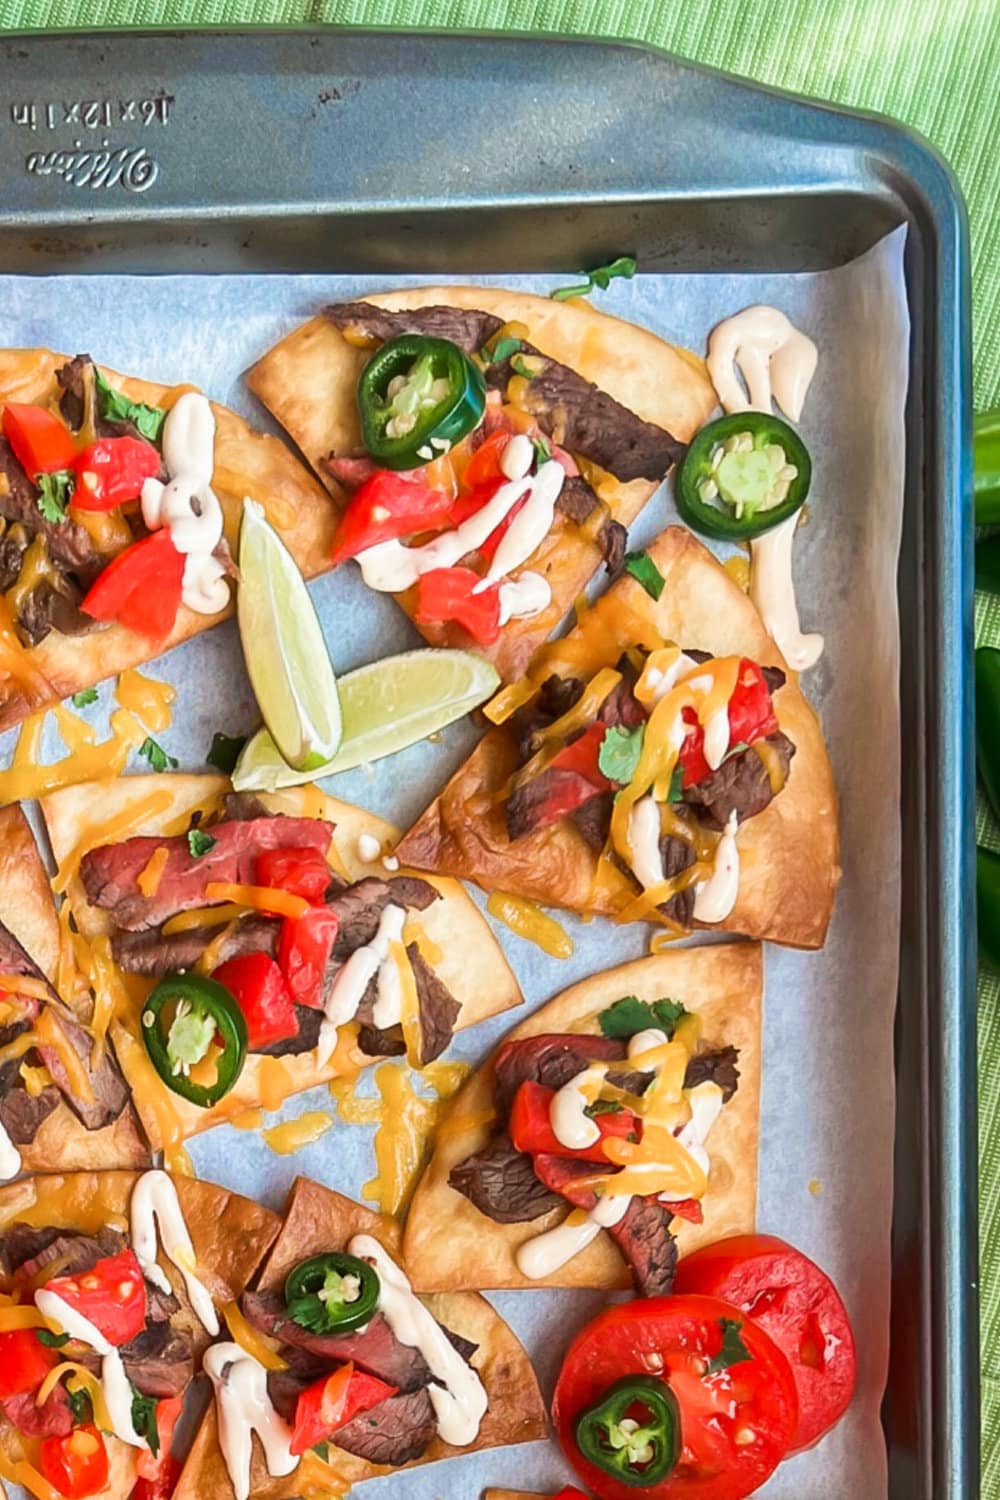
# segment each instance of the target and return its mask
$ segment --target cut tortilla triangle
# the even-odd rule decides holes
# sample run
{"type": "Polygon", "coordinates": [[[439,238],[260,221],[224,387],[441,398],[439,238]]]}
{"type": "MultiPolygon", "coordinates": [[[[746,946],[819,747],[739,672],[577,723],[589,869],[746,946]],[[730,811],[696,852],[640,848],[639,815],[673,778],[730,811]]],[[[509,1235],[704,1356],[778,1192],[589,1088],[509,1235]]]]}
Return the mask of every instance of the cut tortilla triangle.
{"type": "MultiPolygon", "coordinates": [[[[30,1053],[23,1058],[30,1072],[14,1063],[0,1091],[0,1119],[16,1147],[25,1171],[52,1172],[145,1166],[151,1159],[114,1053],[108,1050],[95,1068],[92,1056],[93,1039],[83,1022],[60,998],[55,988],[60,952],[60,927],[48,877],[29,824],[19,806],[0,809],[0,973],[15,974],[47,988],[48,996],[37,1003],[49,1013],[63,1040],[60,1047],[46,1052],[45,1061],[54,1072],[47,1081],[30,1066],[30,1053]],[[89,1082],[89,1099],[79,1092],[59,1060],[64,1048],[71,1048],[89,1082]],[[112,1111],[116,1102],[122,1105],[116,1116],[103,1125],[97,1122],[112,1111]],[[27,1083],[44,1085],[40,1094],[30,1094],[27,1083]],[[74,1092],[76,1108],[67,1101],[74,1092]],[[89,1129],[78,1110],[91,1121],[89,1129]]],[[[14,1015],[4,1022],[5,1045],[16,1045],[25,1022],[14,1015]]],[[[34,1006],[38,997],[29,997],[20,1004],[34,1006]]]]}
{"type": "MultiPolygon", "coordinates": [[[[809,949],[823,946],[839,878],[837,804],[832,771],[818,718],[804,697],[749,598],[697,538],[683,528],[670,527],[647,550],[664,583],[657,600],[631,575],[623,573],[564,639],[544,649],[532,670],[536,683],[544,678],[539,662],[589,680],[602,667],[615,667],[623,653],[653,630],[657,638],[717,656],[738,655],[785,671],[788,678],[772,699],[780,728],[796,746],[787,781],[763,812],[746,819],[739,827],[740,878],[735,905],[721,926],[729,932],[809,949]]],[[[616,871],[617,885],[598,880],[598,855],[568,818],[513,840],[507,834],[502,793],[521,763],[509,721],[488,731],[474,752],[403,839],[396,853],[413,868],[472,880],[488,891],[498,891],[585,913],[615,917],[639,892],[638,885],[616,871]]]]}
{"type": "MultiPolygon", "coordinates": [[[[242,417],[225,407],[211,403],[216,422],[213,488],[223,508],[225,536],[234,552],[245,495],[259,502],[308,579],[329,568],[335,514],[328,495],[277,437],[256,432],[242,417]]],[[[10,727],[37,710],[129,668],[154,659],[181,642],[222,621],[233,612],[231,606],[213,615],[200,614],[182,606],[168,639],[158,644],[118,623],[71,637],[55,628],[37,644],[26,648],[15,643],[7,630],[0,646],[0,730],[10,727]]],[[[0,351],[0,408],[9,402],[46,405],[61,397],[56,373],[70,362],[67,356],[45,349],[4,349],[0,351]]],[[[121,374],[99,365],[105,379],[130,401],[163,408],[193,386],[171,387],[121,374]]],[[[71,520],[85,552],[82,586],[90,585],[95,564],[99,573],[106,539],[112,534],[99,524],[109,519],[92,513],[90,526],[71,520]],[[91,529],[101,548],[95,555],[86,540],[91,529]]],[[[0,514],[17,520],[17,513],[0,502],[0,514]]],[[[105,563],[123,544],[109,542],[105,563]]]]}
{"type": "MultiPolygon", "coordinates": [[[[451,1291],[423,1299],[442,1326],[477,1347],[470,1359],[485,1388],[489,1404],[476,1440],[466,1448],[453,1448],[436,1436],[421,1458],[404,1466],[409,1467],[494,1447],[533,1441],[546,1436],[545,1408],[528,1355],[504,1321],[481,1296],[451,1291]]],[[[317,1183],[300,1177],[293,1187],[281,1232],[261,1270],[255,1291],[281,1293],[291,1268],[314,1255],[343,1250],[354,1234],[370,1234],[398,1261],[401,1235],[398,1224],[317,1183]]],[[[393,1466],[377,1464],[337,1448],[334,1435],[329,1444],[328,1463],[310,1450],[294,1472],[283,1479],[269,1476],[259,1444],[254,1444],[250,1491],[257,1500],[283,1500],[287,1497],[328,1493],[338,1482],[347,1485],[397,1471],[393,1466]]],[[[205,1416],[174,1492],[174,1500],[232,1500],[233,1488],[219,1442],[214,1402],[205,1416]]]]}
{"type": "MultiPolygon", "coordinates": [[[[682,1254],[727,1236],[752,1232],[755,1224],[759,1132],[763,955],[760,944],[739,942],[704,945],[646,957],[591,976],[554,997],[509,1034],[500,1046],[533,1037],[600,1032],[598,1013],[629,995],[650,1003],[667,997],[697,1016],[701,1041],[709,1048],[735,1047],[738,1051],[739,1087],[723,1108],[706,1141],[712,1167],[700,1225],[676,1218],[671,1225],[682,1254]]],[[[404,1264],[414,1286],[422,1292],[455,1287],[478,1290],[548,1286],[617,1289],[632,1286],[631,1274],[610,1235],[604,1232],[549,1276],[534,1280],[521,1273],[515,1258],[519,1247],[567,1217],[563,1207],[531,1221],[497,1223],[449,1184],[451,1170],[486,1148],[497,1130],[493,1070],[496,1053],[470,1077],[449,1104],[439,1126],[432,1156],[412,1200],[404,1235],[404,1264]]]]}

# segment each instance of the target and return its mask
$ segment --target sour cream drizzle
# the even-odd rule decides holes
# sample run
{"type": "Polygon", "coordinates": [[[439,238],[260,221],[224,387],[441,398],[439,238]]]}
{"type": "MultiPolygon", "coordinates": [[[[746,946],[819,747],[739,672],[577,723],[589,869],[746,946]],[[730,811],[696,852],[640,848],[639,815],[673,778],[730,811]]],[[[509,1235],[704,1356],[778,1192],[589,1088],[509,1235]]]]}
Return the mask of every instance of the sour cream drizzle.
{"type": "Polygon", "coordinates": [[[43,1287],[35,1293],[35,1306],[44,1317],[74,1339],[88,1344],[102,1359],[101,1382],[103,1393],[115,1436],[127,1444],[142,1449],[148,1446],[145,1439],[136,1432],[132,1419],[132,1390],[119,1350],[111,1344],[95,1325],[56,1293],[43,1287]]]}
{"type": "Polygon", "coordinates": [[[0,1180],[7,1181],[17,1176],[21,1169],[22,1163],[21,1157],[19,1152],[2,1122],[0,1120],[0,1180]]]}
{"type": "Polygon", "coordinates": [[[736,841],[738,829],[737,814],[733,808],[714,851],[712,875],[705,881],[695,885],[694,917],[699,921],[719,923],[729,916],[736,902],[739,884],[740,858],[736,841]]]}
{"type": "Polygon", "coordinates": [[[275,1478],[288,1476],[298,1467],[299,1459],[290,1452],[292,1431],[274,1409],[267,1392],[267,1370],[236,1343],[222,1342],[209,1347],[204,1357],[203,1366],[214,1387],[218,1419],[219,1441],[236,1500],[248,1500],[251,1486],[252,1438],[255,1431],[263,1447],[268,1474],[275,1478]]]}
{"type": "Polygon", "coordinates": [[[145,1276],[164,1293],[172,1291],[169,1280],[157,1261],[157,1228],[160,1234],[165,1255],[181,1274],[192,1309],[207,1332],[215,1337],[220,1327],[211,1293],[195,1273],[196,1259],[192,1242],[172,1179],[163,1170],[151,1170],[140,1176],[131,1196],[130,1211],[132,1246],[145,1276]]]}
{"type": "Polygon", "coordinates": [[[397,1024],[401,1018],[401,989],[394,959],[391,955],[392,945],[401,942],[406,919],[405,908],[390,902],[383,911],[376,934],[370,943],[357,948],[347,959],[337,974],[325,1004],[325,1017],[320,1030],[317,1053],[318,1065],[324,1066],[337,1045],[337,1028],[354,1018],[372,979],[378,977],[378,997],[373,1018],[377,1026],[386,1027],[397,1024]]]}
{"type": "Polygon", "coordinates": [[[198,392],[186,392],[169,411],[164,423],[162,448],[164,463],[170,476],[166,484],[155,478],[146,479],[141,490],[142,517],[151,532],[168,526],[176,549],[186,555],[182,592],[183,603],[198,614],[216,614],[228,605],[229,593],[224,567],[213,554],[223,535],[223,510],[210,485],[214,471],[215,420],[209,401],[198,392]]]}
{"type": "Polygon", "coordinates": [[[349,1254],[372,1264],[380,1281],[379,1308],[399,1342],[420,1350],[434,1378],[428,1392],[436,1415],[438,1431],[444,1441],[452,1446],[464,1447],[475,1441],[488,1406],[488,1398],[479,1376],[453,1346],[429,1310],[414,1294],[407,1276],[372,1236],[356,1235],[347,1246],[349,1254]]]}
{"type": "MultiPolygon", "coordinates": [[[[773,399],[793,422],[798,420],[817,365],[818,353],[815,343],[799,330],[778,309],[757,304],[725,320],[713,330],[709,340],[708,370],[722,405],[728,413],[752,410],[771,412],[773,399]],[[746,382],[749,400],[736,373],[738,369],[746,382]]],[[[801,632],[792,573],[792,544],[799,517],[798,513],[751,542],[750,596],[790,666],[797,671],[804,671],[817,661],[825,646],[821,635],[801,632]]]]}

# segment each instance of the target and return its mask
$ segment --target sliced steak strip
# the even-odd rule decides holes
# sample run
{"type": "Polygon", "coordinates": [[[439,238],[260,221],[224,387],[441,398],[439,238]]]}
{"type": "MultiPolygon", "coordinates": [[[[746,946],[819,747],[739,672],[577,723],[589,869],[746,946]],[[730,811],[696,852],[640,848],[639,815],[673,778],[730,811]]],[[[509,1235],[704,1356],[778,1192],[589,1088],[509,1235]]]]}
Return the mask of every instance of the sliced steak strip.
{"type": "Polygon", "coordinates": [[[555,766],[549,766],[515,787],[505,803],[505,820],[508,837],[512,842],[560,822],[603,795],[586,776],[577,771],[555,766]]]}
{"type": "Polygon", "coordinates": [[[517,742],[519,763],[524,764],[529,760],[536,747],[535,737],[538,732],[549,727],[576,705],[584,691],[585,685],[581,679],[553,674],[545,679],[534,699],[516,712],[510,720],[510,730],[517,742]]]}
{"type": "Polygon", "coordinates": [[[596,853],[602,853],[609,837],[614,801],[614,793],[609,791],[590,800],[571,814],[571,820],[589,847],[596,853]]]}
{"type": "MultiPolygon", "coordinates": [[[[585,478],[579,474],[566,477],[556,503],[556,509],[577,526],[582,526],[598,507],[605,508],[596,493],[585,478]]],[[[623,562],[627,543],[627,531],[623,525],[607,515],[597,538],[607,570],[611,573],[617,572],[623,562]]]]}
{"type": "Polygon", "coordinates": [[[325,1367],[317,1362],[314,1374],[302,1374],[289,1370],[272,1370],[267,1372],[267,1393],[272,1405],[280,1417],[290,1425],[294,1425],[295,1413],[299,1395],[305,1390],[312,1381],[324,1373],[325,1367]]]}
{"type": "Polygon", "coordinates": [[[371,1057],[393,1057],[406,1055],[406,1044],[401,1024],[388,1028],[379,1028],[374,1023],[374,1008],[378,992],[377,975],[368,984],[356,1016],[360,1028],[358,1041],[361,1050],[371,1057]]]}
{"type": "Polygon", "coordinates": [[[381,917],[387,905],[394,903],[410,909],[425,910],[440,896],[434,887],[419,877],[399,876],[387,880],[369,876],[336,893],[327,903],[338,915],[339,927],[332,954],[333,960],[342,961],[359,947],[370,943],[376,935],[381,917]]]}
{"type": "Polygon", "coordinates": [[[4,1399],[0,1405],[6,1418],[25,1436],[36,1439],[67,1436],[73,1429],[73,1417],[66,1388],[61,1383],[54,1386],[50,1394],[41,1407],[37,1404],[35,1392],[29,1392],[4,1399]]]}
{"type": "Polygon", "coordinates": [[[66,636],[80,636],[100,628],[99,622],[82,612],[79,607],[85,590],[64,573],[57,588],[50,580],[37,584],[21,601],[18,607],[17,622],[20,630],[29,645],[37,645],[54,630],[66,636]]]}
{"type": "Polygon", "coordinates": [[[715,1083],[722,1091],[723,1103],[728,1103],[737,1090],[740,1076],[738,1065],[739,1051],[732,1045],[696,1053],[690,1058],[686,1071],[684,1085],[685,1089],[692,1089],[706,1082],[715,1083]]]}
{"type": "Polygon", "coordinates": [[[461,1008],[447,986],[424,958],[417,942],[407,945],[406,952],[414,975],[419,1005],[420,1038],[420,1065],[425,1066],[440,1056],[450,1043],[461,1008]]]}
{"type": "Polygon", "coordinates": [[[530,1222],[549,1213],[564,1202],[559,1194],[547,1188],[535,1174],[530,1154],[515,1149],[506,1132],[495,1137],[486,1148],[452,1168],[449,1178],[450,1186],[467,1198],[481,1212],[494,1221],[503,1224],[530,1222]]]}
{"type": "Polygon", "coordinates": [[[175,1330],[168,1321],[159,1321],[146,1328],[121,1350],[126,1373],[130,1381],[145,1395],[160,1399],[179,1395],[187,1388],[194,1376],[193,1344],[191,1334],[186,1330],[175,1330]]]}
{"type": "MultiPolygon", "coordinates": [[[[693,844],[681,838],[668,834],[661,839],[660,847],[665,879],[671,879],[691,867],[697,861],[693,844]]],[[[658,908],[669,920],[684,928],[689,928],[693,919],[696,894],[693,884],[678,892],[658,908]]]]}
{"type": "MultiPolygon", "coordinates": [[[[730,757],[705,779],[683,792],[684,801],[696,807],[701,821],[711,828],[722,829],[734,811],[740,824],[763,811],[775,796],[765,764],[754,748],[750,747],[730,757]]],[[[788,778],[790,763],[797,750],[794,744],[783,732],[779,731],[766,738],[779,760],[784,779],[788,778]]]]}
{"type": "Polygon", "coordinates": [[[25,1146],[33,1143],[43,1123],[58,1106],[61,1098],[59,1090],[53,1086],[46,1086],[39,1095],[30,1095],[19,1076],[20,1060],[15,1060],[0,1069],[0,1121],[15,1146],[25,1146]]]}
{"type": "Polygon", "coordinates": [[[93,1095],[93,1099],[87,1099],[76,1093],[59,1052],[51,1046],[39,1046],[38,1053],[56,1085],[88,1131],[102,1129],[119,1118],[129,1101],[129,1091],[110,1052],[106,1052],[100,1065],[95,1068],[92,1063],[93,1040],[90,1034],[60,1006],[58,1018],[60,1027],[79,1059],[87,1074],[93,1095]]]}
{"type": "Polygon", "coordinates": [[[332,834],[332,825],[321,820],[277,815],[241,821],[232,820],[212,826],[213,848],[196,859],[190,852],[186,835],[171,837],[139,836],[88,851],[81,862],[80,873],[89,903],[109,912],[117,926],[135,932],[161,926],[170,916],[206,904],[205,887],[212,882],[254,884],[256,857],[263,851],[289,848],[314,849],[326,855],[332,834]],[[154,896],[143,897],[136,881],[157,848],[166,848],[169,855],[154,896]]]}
{"type": "Polygon", "coordinates": [[[120,1253],[126,1246],[125,1237],[108,1228],[102,1228],[97,1235],[71,1234],[52,1229],[42,1231],[36,1244],[32,1245],[28,1236],[9,1247],[5,1243],[25,1226],[15,1225],[5,1238],[4,1260],[13,1260],[16,1254],[26,1249],[30,1252],[11,1269],[18,1269],[21,1276],[30,1281],[55,1262],[59,1263],[58,1274],[81,1275],[92,1269],[101,1259],[120,1253]]]}
{"type": "MultiPolygon", "coordinates": [[[[137,932],[116,932],[112,938],[112,954],[117,965],[126,972],[155,977],[194,968],[208,946],[220,936],[226,924],[195,928],[166,935],[158,928],[137,932]]],[[[251,953],[262,952],[273,958],[276,954],[281,925],[280,920],[261,915],[245,917],[219,946],[218,963],[251,953]]]]}
{"type": "Polygon", "coordinates": [[[335,1447],[373,1464],[397,1468],[418,1458],[425,1452],[437,1434],[436,1416],[427,1389],[420,1390],[392,1397],[356,1417],[332,1435],[331,1440],[335,1447]]]}
{"type": "Polygon", "coordinates": [[[449,340],[471,355],[478,352],[502,326],[502,319],[481,311],[437,305],[402,311],[388,311],[364,300],[329,305],[323,309],[323,315],[340,330],[384,342],[404,333],[412,332],[449,340]]]}
{"type": "Polygon", "coordinates": [[[352,1361],[360,1368],[404,1392],[413,1391],[428,1383],[432,1374],[420,1352],[399,1342],[383,1314],[377,1313],[364,1329],[341,1335],[322,1335],[311,1333],[286,1317],[283,1300],[276,1293],[246,1292],[242,1300],[243,1311],[251,1323],[259,1330],[293,1347],[325,1360],[343,1363],[352,1361]]]}
{"type": "Polygon", "coordinates": [[[14,975],[39,981],[46,986],[53,1002],[59,1004],[59,997],[37,964],[9,928],[0,923],[0,972],[8,976],[14,975]]]}
{"type": "MultiPolygon", "coordinates": [[[[640,1296],[668,1295],[672,1290],[677,1258],[676,1241],[670,1229],[672,1214],[654,1197],[632,1197],[622,1221],[608,1229],[630,1267],[640,1296]]],[[[574,1207],[588,1211],[597,1203],[596,1194],[588,1187],[578,1187],[578,1181],[594,1174],[587,1163],[545,1155],[538,1158],[538,1171],[546,1182],[574,1207]]]]}
{"type": "Polygon", "coordinates": [[[0,437],[0,476],[6,477],[6,484],[0,483],[0,515],[8,521],[21,523],[30,536],[44,535],[52,561],[62,571],[78,574],[83,579],[92,580],[106,561],[95,549],[88,532],[78,523],[67,518],[59,523],[45,520],[38,508],[36,488],[16,458],[7,439],[0,437]]]}
{"type": "MultiPolygon", "coordinates": [[[[498,1113],[504,1119],[508,1118],[514,1097],[522,1083],[532,1081],[557,1091],[590,1064],[597,1061],[626,1063],[628,1049],[623,1041],[596,1035],[578,1034],[545,1034],[505,1044],[498,1053],[494,1067],[494,1088],[498,1113]]],[[[651,1075],[626,1067],[609,1073],[608,1078],[615,1086],[640,1095],[651,1081],[651,1075]]]]}

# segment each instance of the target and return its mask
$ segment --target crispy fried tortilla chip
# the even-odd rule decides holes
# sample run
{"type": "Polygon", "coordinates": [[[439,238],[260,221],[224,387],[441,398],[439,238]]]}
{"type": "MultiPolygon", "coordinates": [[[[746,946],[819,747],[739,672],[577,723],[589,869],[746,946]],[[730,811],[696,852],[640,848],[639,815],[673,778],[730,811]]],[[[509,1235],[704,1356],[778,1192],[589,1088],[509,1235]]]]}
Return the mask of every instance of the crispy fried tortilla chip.
{"type": "MultiPolygon", "coordinates": [[[[702,359],[683,349],[678,349],[647,330],[599,311],[582,298],[563,303],[528,293],[472,286],[414,288],[372,295],[365,299],[384,309],[402,310],[441,305],[484,311],[528,329],[527,340],[548,356],[572,368],[637,414],[687,443],[717,405],[702,359]]],[[[342,492],[319,462],[330,455],[352,455],[363,451],[355,398],[357,380],[372,351],[353,344],[327,319],[319,315],[290,334],[261,358],[250,374],[249,385],[287,431],[335,496],[342,492]]],[[[558,516],[548,536],[524,566],[547,577],[553,592],[553,604],[537,617],[507,623],[496,645],[486,649],[506,681],[523,672],[536,647],[552,632],[601,563],[600,547],[564,516],[558,516]]],[[[592,469],[591,482],[613,518],[628,527],[656,489],[656,483],[641,479],[624,484],[603,470],[592,469]]],[[[430,624],[418,626],[433,645],[468,645],[467,636],[451,627],[430,624]]],[[[412,618],[415,603],[412,591],[399,599],[412,618]]]]}
{"type": "MultiPolygon", "coordinates": [[[[471,1361],[486,1389],[490,1403],[477,1439],[469,1448],[455,1449],[436,1438],[419,1464],[483,1449],[536,1440],[546,1435],[545,1407],[528,1356],[510,1329],[482,1297],[450,1292],[424,1299],[436,1318],[448,1329],[479,1346],[471,1361]]],[[[259,1287],[265,1291],[282,1288],[289,1271],[304,1258],[344,1247],[356,1233],[372,1234],[392,1255],[399,1257],[400,1233],[397,1223],[309,1180],[300,1177],[293,1188],[282,1230],[260,1274],[259,1287]]],[[[331,1479],[349,1484],[394,1471],[390,1467],[377,1466],[337,1448],[331,1440],[327,1465],[314,1452],[306,1455],[296,1471],[286,1479],[269,1477],[259,1445],[255,1442],[251,1489],[256,1500],[274,1500],[313,1493],[329,1493],[331,1479]]],[[[233,1493],[218,1439],[214,1404],[206,1414],[175,1491],[173,1500],[202,1500],[208,1496],[229,1500],[233,1493]]]]}
{"type": "MultiPolygon", "coordinates": [[[[42,806],[56,862],[69,873],[68,895],[80,929],[89,939],[109,930],[108,915],[88,904],[77,870],[82,853],[107,841],[102,830],[111,825],[128,828],[118,836],[184,832],[195,809],[206,815],[217,809],[230,784],[224,777],[166,774],[124,777],[96,793],[86,785],[67,788],[45,798],[42,806]]],[[[135,1005],[127,1022],[117,1016],[110,1027],[113,1041],[148,1136],[157,1148],[172,1145],[244,1111],[261,1106],[274,1108],[285,1098],[371,1061],[355,1047],[339,1050],[324,1068],[317,1067],[313,1052],[276,1058],[250,1054],[235,1087],[213,1108],[201,1109],[167,1090],[153,1071],[137,1029],[141,998],[155,982],[129,976],[126,988],[135,1005]]],[[[456,1028],[465,1028],[522,1002],[520,988],[499,946],[470,897],[456,880],[432,879],[443,899],[410,916],[406,931],[426,949],[429,961],[461,1007],[456,1028]]],[[[327,819],[335,825],[333,844],[343,875],[354,881],[368,875],[386,876],[384,866],[364,863],[359,854],[359,836],[368,832],[387,848],[397,839],[397,831],[375,815],[326,795],[313,786],[260,796],[261,803],[271,811],[327,819]]]]}
{"type": "MultiPolygon", "coordinates": [[[[754,1229],[757,1179],[763,971],[762,948],[754,942],[687,948],[639,959],[581,981],[553,999],[515,1029],[506,1040],[566,1032],[599,1033],[598,1013],[626,995],[649,1001],[665,997],[678,1000],[700,1017],[702,1040],[710,1047],[733,1045],[739,1050],[739,1087],[713,1127],[708,1142],[711,1170],[701,1225],[675,1219],[673,1226],[682,1255],[708,1242],[754,1229]]],[[[491,1060],[472,1075],[452,1100],[439,1126],[434,1152],[413,1199],[405,1228],[403,1261],[414,1286],[422,1292],[458,1288],[478,1290],[545,1286],[617,1288],[631,1286],[630,1274],[610,1235],[603,1234],[546,1280],[532,1281],[521,1274],[514,1259],[520,1245],[566,1217],[561,1209],[533,1222],[504,1225],[494,1222],[448,1184],[451,1169],[485,1147],[492,1136],[493,1077],[491,1060]]]]}
{"type": "MultiPolygon", "coordinates": [[[[245,495],[259,501],[308,578],[327,569],[336,514],[323,490],[277,438],[256,432],[233,411],[213,403],[216,421],[214,489],[224,510],[226,536],[234,550],[245,495]]],[[[22,652],[4,645],[0,663],[0,730],[8,728],[36,710],[125,669],[138,666],[227,617],[231,610],[207,617],[182,606],[172,635],[160,646],[116,623],[81,637],[67,637],[54,630],[36,646],[22,652]]],[[[45,404],[59,395],[55,376],[68,357],[45,349],[0,349],[0,408],[8,401],[45,404]]],[[[192,386],[174,388],[118,374],[103,366],[98,366],[112,385],[133,401],[161,407],[192,386]]]]}
{"type": "MultiPolygon", "coordinates": [[[[267,1209],[211,1183],[187,1177],[174,1178],[178,1199],[192,1240],[199,1273],[219,1306],[238,1299],[281,1228],[281,1220],[267,1209]]],[[[124,1171],[75,1173],[22,1180],[0,1188],[0,1235],[16,1223],[93,1233],[106,1226],[128,1234],[130,1196],[140,1174],[124,1171]]],[[[112,1436],[105,1435],[110,1464],[109,1484],[100,1494],[111,1500],[126,1500],[136,1480],[136,1451],[112,1436]]],[[[159,1261],[181,1306],[173,1321],[191,1332],[197,1362],[211,1341],[191,1307],[183,1281],[173,1265],[161,1253],[159,1261]]],[[[30,1457],[19,1432],[0,1414],[0,1465],[30,1457]]]]}
{"type": "Polygon", "coordinates": [[[489,1489],[484,1493],[483,1500],[551,1500],[551,1497],[537,1492],[524,1492],[505,1489],[489,1489]]]}
{"type": "MultiPolygon", "coordinates": [[[[595,880],[598,858],[568,819],[512,841],[507,835],[501,792],[519,763],[509,725],[491,731],[401,842],[397,853],[411,867],[473,880],[486,890],[497,890],[584,912],[613,916],[637,890],[630,882],[620,890],[595,880]]],[[[807,949],[823,946],[839,877],[837,807],[832,771],[817,717],[791,674],[773,699],[779,725],[797,747],[786,784],[765,810],[742,824],[739,832],[740,880],[737,902],[724,924],[727,931],[807,949]]],[[[764,666],[787,667],[749,599],[702,544],[683,528],[671,527],[647,549],[665,582],[658,602],[631,575],[622,575],[562,642],[547,648],[556,671],[561,651],[572,664],[568,674],[590,678],[600,667],[614,666],[625,649],[652,626],[660,638],[717,655],[742,654],[764,666]]]]}
{"type": "MultiPolygon", "coordinates": [[[[18,805],[0,809],[0,922],[18,941],[52,987],[55,983],[60,947],[60,929],[48,877],[27,819],[18,805]]],[[[18,1146],[24,1170],[34,1172],[73,1171],[85,1168],[140,1167],[151,1160],[132,1103],[128,1103],[116,1120],[100,1129],[88,1130],[64,1098],[38,1128],[33,1141],[18,1146]]],[[[58,999],[53,987],[53,1004],[58,999]]]]}

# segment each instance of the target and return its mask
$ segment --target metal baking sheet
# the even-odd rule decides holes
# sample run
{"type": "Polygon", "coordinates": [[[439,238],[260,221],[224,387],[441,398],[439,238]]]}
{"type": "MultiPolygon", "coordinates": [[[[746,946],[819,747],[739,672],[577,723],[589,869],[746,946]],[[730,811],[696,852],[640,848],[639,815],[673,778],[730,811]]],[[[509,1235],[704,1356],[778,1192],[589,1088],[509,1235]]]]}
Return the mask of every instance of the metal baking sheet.
{"type": "MultiPolygon", "coordinates": [[[[910,1336],[894,1368],[885,1411],[893,1496],[975,1494],[974,1303],[971,1293],[970,1114],[970,942],[957,942],[969,890],[968,845],[961,836],[970,787],[966,708],[961,696],[960,650],[969,617],[967,541],[961,522],[963,400],[967,398],[964,225],[946,176],[930,155],[887,127],[790,103],[636,51],[541,43],[402,39],[340,33],[297,37],[204,37],[123,38],[12,40],[0,50],[0,151],[13,183],[0,263],[5,271],[318,269],[511,271],[578,266],[633,247],[648,270],[798,270],[850,259],[895,222],[909,224],[908,286],[915,316],[909,409],[909,465],[899,600],[903,633],[903,979],[899,1017],[894,1307],[910,1336]],[[128,127],[107,141],[99,173],[68,130],[109,130],[128,127]],[[431,122],[443,107],[456,136],[443,142],[431,122]],[[493,104],[518,130],[495,140],[493,104]],[[267,148],[258,161],[254,125],[265,119],[267,148]],[[920,1328],[922,1358],[912,1360],[913,1326],[920,1328]]],[[[534,1478],[508,1454],[502,1473],[528,1485],[534,1478]]]]}

